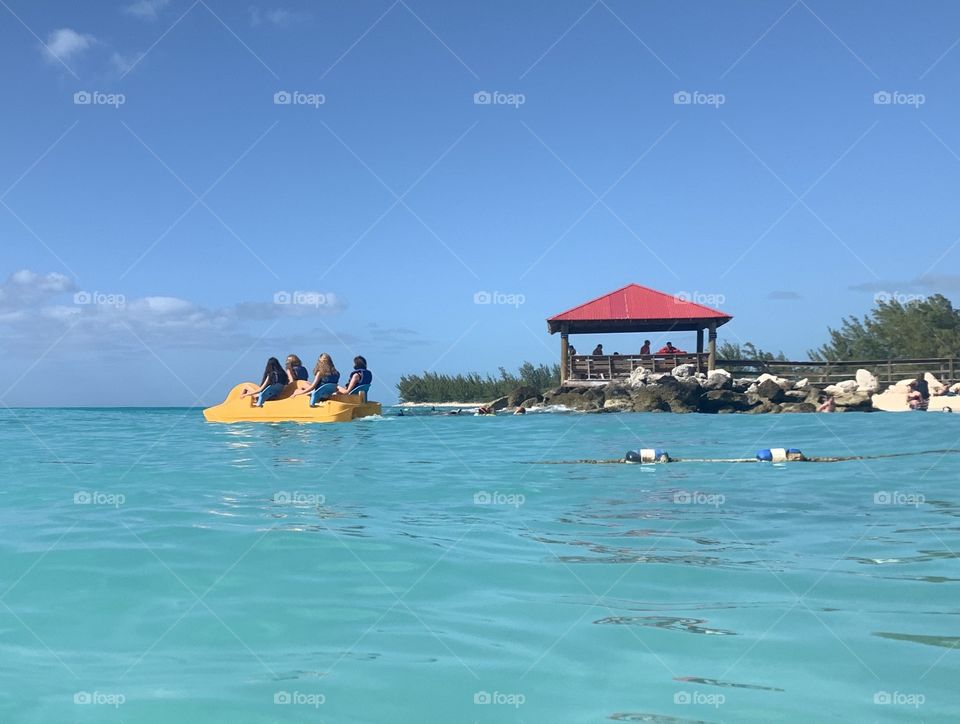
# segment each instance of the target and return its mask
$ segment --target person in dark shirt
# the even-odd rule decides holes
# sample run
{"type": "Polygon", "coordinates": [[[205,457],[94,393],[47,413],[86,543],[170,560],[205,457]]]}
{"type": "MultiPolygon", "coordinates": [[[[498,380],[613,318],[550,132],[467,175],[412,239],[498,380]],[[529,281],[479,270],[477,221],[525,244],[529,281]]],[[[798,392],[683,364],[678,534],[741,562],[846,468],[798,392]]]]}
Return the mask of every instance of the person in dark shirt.
{"type": "Polygon", "coordinates": [[[354,389],[362,385],[367,385],[371,384],[373,378],[372,374],[367,368],[367,363],[364,357],[359,355],[354,358],[354,369],[350,376],[346,387],[339,387],[338,390],[341,394],[348,394],[352,393],[354,389]]]}
{"type": "Polygon", "coordinates": [[[602,346],[602,344],[598,344],[595,348],[592,353],[592,355],[597,356],[601,356],[604,354],[602,346]]]}
{"type": "Polygon", "coordinates": [[[272,357],[268,359],[263,375],[263,380],[260,387],[254,390],[244,392],[240,397],[251,397],[256,395],[257,399],[255,405],[259,407],[263,406],[264,402],[272,399],[279,395],[283,390],[287,383],[287,374],[284,368],[280,364],[278,358],[272,357]]]}
{"type": "Polygon", "coordinates": [[[309,379],[309,375],[307,370],[303,365],[299,357],[294,354],[289,354],[286,360],[286,370],[289,383],[299,380],[305,381],[309,379]]]}
{"type": "Polygon", "coordinates": [[[645,340],[640,350],[640,355],[651,355],[651,340],[645,340]]]}

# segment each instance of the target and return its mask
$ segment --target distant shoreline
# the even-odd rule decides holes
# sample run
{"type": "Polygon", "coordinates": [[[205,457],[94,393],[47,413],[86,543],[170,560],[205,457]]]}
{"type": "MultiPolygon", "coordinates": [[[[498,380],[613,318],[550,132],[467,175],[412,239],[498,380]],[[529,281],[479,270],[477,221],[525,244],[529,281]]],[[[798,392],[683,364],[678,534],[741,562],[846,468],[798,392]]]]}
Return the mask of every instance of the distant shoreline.
{"type": "Polygon", "coordinates": [[[478,407],[487,404],[486,402],[442,402],[438,403],[430,402],[403,402],[396,405],[399,407],[409,407],[413,408],[432,407],[440,407],[461,408],[478,407]]]}

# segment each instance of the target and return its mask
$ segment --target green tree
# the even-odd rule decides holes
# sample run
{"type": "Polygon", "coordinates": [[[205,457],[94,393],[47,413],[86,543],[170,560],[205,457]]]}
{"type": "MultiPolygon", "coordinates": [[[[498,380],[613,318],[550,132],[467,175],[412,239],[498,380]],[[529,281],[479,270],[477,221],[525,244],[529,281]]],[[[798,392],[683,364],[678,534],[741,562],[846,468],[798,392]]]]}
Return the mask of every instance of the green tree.
{"type": "Polygon", "coordinates": [[[950,301],[942,295],[936,294],[927,298],[903,303],[896,299],[879,300],[873,310],[861,320],[851,316],[843,319],[839,329],[829,328],[830,341],[809,352],[811,358],[817,361],[920,358],[954,356],[960,354],[960,310],[954,309],[950,301]]]}
{"type": "Polygon", "coordinates": [[[413,402],[432,402],[436,403],[456,401],[472,402],[489,400],[506,395],[521,386],[529,386],[541,393],[559,384],[559,365],[535,365],[524,361],[519,370],[519,375],[511,374],[503,367],[498,368],[498,377],[488,375],[484,377],[477,373],[450,375],[427,372],[402,376],[397,386],[399,396],[402,401],[413,402]]]}

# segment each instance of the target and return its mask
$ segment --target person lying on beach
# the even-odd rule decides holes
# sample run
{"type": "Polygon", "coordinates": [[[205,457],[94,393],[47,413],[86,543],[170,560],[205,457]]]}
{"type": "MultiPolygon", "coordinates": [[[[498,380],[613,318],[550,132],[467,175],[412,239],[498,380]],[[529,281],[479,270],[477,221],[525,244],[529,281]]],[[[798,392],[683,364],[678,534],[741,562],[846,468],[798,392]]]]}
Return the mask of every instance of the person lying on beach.
{"type": "Polygon", "coordinates": [[[280,364],[277,358],[271,357],[267,361],[261,386],[254,390],[244,392],[240,397],[250,397],[257,395],[257,399],[255,403],[256,407],[262,407],[264,402],[274,398],[281,393],[287,383],[287,373],[280,364]]]}
{"type": "Polygon", "coordinates": [[[308,388],[298,389],[293,395],[294,397],[305,394],[310,394],[324,384],[339,384],[341,375],[334,366],[331,356],[327,353],[322,353],[318,358],[314,370],[314,379],[308,388]]]}
{"type": "Polygon", "coordinates": [[[359,355],[354,358],[354,369],[350,376],[346,387],[338,387],[338,392],[342,394],[350,394],[357,386],[371,384],[373,378],[372,374],[367,368],[367,363],[364,357],[359,355]]]}
{"type": "Polygon", "coordinates": [[[299,380],[307,381],[309,377],[307,369],[303,365],[299,357],[294,354],[290,354],[286,359],[286,370],[289,383],[299,380]]]}

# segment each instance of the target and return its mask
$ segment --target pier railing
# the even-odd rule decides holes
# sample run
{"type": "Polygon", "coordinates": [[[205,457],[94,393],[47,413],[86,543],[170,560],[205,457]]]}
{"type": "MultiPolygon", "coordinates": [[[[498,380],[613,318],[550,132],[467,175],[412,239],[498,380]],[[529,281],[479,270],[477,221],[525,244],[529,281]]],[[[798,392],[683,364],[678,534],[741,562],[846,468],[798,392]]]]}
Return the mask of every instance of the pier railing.
{"type": "MultiPolygon", "coordinates": [[[[960,361],[955,357],[927,358],[872,360],[800,361],[729,359],[716,359],[716,367],[725,369],[737,376],[757,375],[764,372],[791,379],[808,378],[812,383],[827,384],[853,378],[858,369],[867,369],[877,376],[881,384],[891,384],[903,379],[920,376],[928,371],[945,383],[955,383],[960,369],[960,361]]],[[[681,364],[699,364],[699,369],[707,370],[707,354],[685,353],[669,355],[575,355],[570,358],[566,377],[568,381],[599,382],[626,378],[636,369],[641,367],[653,372],[667,372],[681,364]]]]}

